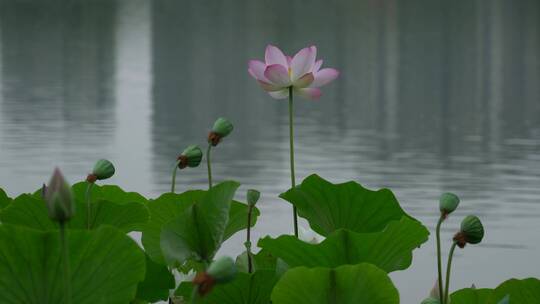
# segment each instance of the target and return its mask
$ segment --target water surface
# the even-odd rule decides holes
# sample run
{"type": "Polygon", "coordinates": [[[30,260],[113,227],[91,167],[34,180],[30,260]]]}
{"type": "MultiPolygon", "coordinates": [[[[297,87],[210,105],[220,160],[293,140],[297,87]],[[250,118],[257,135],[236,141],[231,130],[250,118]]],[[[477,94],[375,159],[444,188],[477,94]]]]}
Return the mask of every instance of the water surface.
{"type": "MultiPolygon", "coordinates": [[[[493,287],[509,277],[540,277],[540,220],[540,3],[536,1],[435,1],[429,0],[341,1],[160,1],[126,0],[122,1],[0,0],[0,185],[13,195],[39,187],[49,176],[54,166],[60,166],[72,183],[83,178],[97,158],[109,158],[117,165],[117,174],[110,182],[152,197],[168,190],[172,163],[183,148],[192,143],[204,144],[209,127],[219,115],[234,121],[236,131],[215,150],[215,180],[235,179],[242,183],[238,196],[243,199],[246,188],[261,189],[263,215],[255,229],[255,237],[288,233],[292,228],[289,205],[276,196],[289,188],[287,105],[264,94],[246,72],[248,58],[262,58],[266,43],[275,43],[290,53],[314,43],[327,64],[343,71],[339,80],[324,88],[324,96],[317,102],[298,100],[296,107],[297,180],[316,173],[336,183],[353,179],[372,189],[391,187],[406,211],[423,221],[432,230],[437,218],[437,198],[442,191],[452,191],[462,196],[462,207],[445,223],[444,239],[449,241],[464,214],[475,213],[483,219],[487,231],[484,243],[457,252],[452,287],[493,287]]],[[[416,251],[412,268],[392,274],[404,303],[418,303],[429,291],[435,279],[434,245],[431,241],[416,251]]],[[[205,166],[180,172],[177,189],[206,187],[205,166]]],[[[240,235],[225,245],[222,252],[233,255],[241,251],[242,240],[240,235]]]]}

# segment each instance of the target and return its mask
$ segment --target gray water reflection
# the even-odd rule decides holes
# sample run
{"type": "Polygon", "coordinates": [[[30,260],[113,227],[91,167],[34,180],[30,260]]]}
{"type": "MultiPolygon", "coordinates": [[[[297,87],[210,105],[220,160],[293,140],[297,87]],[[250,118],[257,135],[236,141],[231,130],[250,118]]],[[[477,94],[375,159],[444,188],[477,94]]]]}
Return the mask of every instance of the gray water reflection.
{"type": "MultiPolygon", "coordinates": [[[[336,182],[354,179],[372,188],[391,187],[408,212],[432,227],[436,220],[436,200],[441,191],[455,191],[463,197],[462,209],[445,226],[444,237],[449,239],[462,216],[472,212],[484,218],[487,232],[485,244],[460,252],[456,262],[454,287],[494,286],[508,277],[540,276],[539,249],[540,179],[540,4],[536,1],[426,1],[294,1],[144,1],[30,1],[0,0],[0,184],[13,194],[28,190],[29,184],[38,187],[55,164],[63,167],[72,181],[82,178],[97,157],[109,157],[118,165],[118,175],[111,181],[154,197],[168,189],[172,160],[187,143],[203,144],[208,128],[216,117],[225,116],[234,121],[236,130],[215,152],[215,175],[218,180],[235,179],[243,183],[239,197],[251,186],[263,191],[263,216],[255,230],[256,237],[290,231],[289,207],[276,196],[288,188],[288,142],[286,105],[265,95],[246,72],[246,60],[262,57],[266,43],[276,43],[290,53],[308,44],[316,44],[325,63],[343,71],[339,80],[325,88],[323,98],[318,102],[297,101],[297,172],[299,179],[315,172],[336,182]]],[[[413,268],[393,275],[404,303],[417,303],[431,288],[434,278],[433,243],[429,243],[416,252],[413,268]]],[[[177,188],[206,187],[206,174],[204,168],[182,171],[177,188]]],[[[242,242],[238,237],[225,246],[223,253],[235,254],[242,242]]]]}

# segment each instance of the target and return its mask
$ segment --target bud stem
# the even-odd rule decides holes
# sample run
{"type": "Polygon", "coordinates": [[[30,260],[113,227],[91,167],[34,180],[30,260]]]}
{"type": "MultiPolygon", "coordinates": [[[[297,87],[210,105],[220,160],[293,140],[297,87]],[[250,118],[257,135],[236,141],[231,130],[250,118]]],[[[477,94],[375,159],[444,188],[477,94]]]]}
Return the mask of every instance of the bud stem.
{"type": "Polygon", "coordinates": [[[69,250],[67,236],[67,230],[65,226],[65,222],[61,221],[60,224],[60,239],[61,253],[61,257],[63,261],[64,283],[65,295],[67,304],[71,304],[72,302],[70,274],[69,250]]]}
{"type": "Polygon", "coordinates": [[[439,299],[441,303],[442,304],[443,304],[443,295],[444,297],[443,290],[442,269],[441,248],[440,235],[440,231],[441,225],[445,218],[443,214],[441,214],[436,227],[436,239],[437,255],[438,277],[438,285],[439,299]]]}
{"type": "Polygon", "coordinates": [[[206,155],[207,161],[208,177],[209,189],[212,188],[212,179],[211,162],[211,152],[212,144],[210,143],[209,142],[206,155]]]}
{"type": "Polygon", "coordinates": [[[197,303],[199,301],[197,301],[199,296],[198,287],[198,285],[194,285],[196,286],[193,286],[192,294],[191,296],[190,303],[193,304],[197,303]]]}
{"type": "Polygon", "coordinates": [[[450,279],[450,275],[452,262],[454,251],[457,245],[457,242],[454,242],[451,247],[449,254],[447,266],[446,279],[446,283],[444,295],[444,300],[443,304],[448,304],[448,296],[450,279]]]}
{"type": "MultiPolygon", "coordinates": [[[[295,176],[294,151],[294,129],[293,96],[293,88],[291,85],[289,88],[289,125],[290,147],[290,161],[291,181],[291,185],[293,189],[296,185],[295,176]]],[[[297,213],[296,206],[293,206],[293,216],[294,230],[294,234],[298,239],[298,226],[297,213]]]]}
{"type": "Polygon", "coordinates": [[[94,183],[89,182],[87,186],[86,192],[85,194],[87,206],[87,229],[90,230],[91,213],[90,198],[91,190],[94,184],[94,183]]]}
{"type": "Polygon", "coordinates": [[[248,260],[248,273],[252,274],[253,270],[252,262],[251,243],[250,239],[251,233],[250,234],[251,229],[251,219],[253,207],[254,206],[250,205],[248,207],[247,232],[246,245],[247,258],[248,260]]]}
{"type": "Polygon", "coordinates": [[[174,166],[172,176],[171,189],[171,193],[173,193],[175,192],[176,176],[178,167],[180,164],[181,160],[180,159],[176,161],[174,166]]]}

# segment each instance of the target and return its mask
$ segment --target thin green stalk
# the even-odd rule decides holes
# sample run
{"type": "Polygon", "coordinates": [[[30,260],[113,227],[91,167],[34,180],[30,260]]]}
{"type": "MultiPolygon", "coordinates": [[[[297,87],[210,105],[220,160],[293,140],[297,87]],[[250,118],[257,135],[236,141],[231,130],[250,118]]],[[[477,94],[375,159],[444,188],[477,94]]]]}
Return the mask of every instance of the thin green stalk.
{"type": "Polygon", "coordinates": [[[178,160],[175,164],[173,170],[172,177],[171,188],[171,192],[173,193],[175,192],[176,178],[177,170],[179,165],[181,161],[182,160],[178,160]]]}
{"type": "Polygon", "coordinates": [[[251,218],[252,214],[253,206],[250,205],[248,208],[247,230],[246,247],[247,256],[248,262],[248,273],[252,273],[253,271],[252,261],[251,244],[250,238],[251,222],[251,218]]]}
{"type": "Polygon", "coordinates": [[[198,292],[198,287],[196,286],[194,286],[192,291],[191,300],[190,298],[190,303],[193,304],[197,303],[199,301],[197,301],[199,297],[198,292]]]}
{"type": "Polygon", "coordinates": [[[63,276],[65,294],[66,300],[66,304],[71,304],[72,302],[70,275],[69,249],[67,237],[67,230],[64,222],[60,222],[60,232],[61,258],[63,262],[63,276]]]}
{"type": "Polygon", "coordinates": [[[443,290],[442,271],[441,250],[440,235],[440,231],[441,225],[444,220],[444,216],[442,215],[441,215],[436,227],[436,238],[437,256],[438,278],[438,289],[439,297],[441,304],[443,304],[443,290]]]}
{"type": "Polygon", "coordinates": [[[86,192],[85,194],[86,198],[87,212],[87,229],[90,229],[91,213],[90,197],[92,186],[93,188],[94,183],[89,182],[87,186],[86,192]]]}
{"type": "MultiPolygon", "coordinates": [[[[293,189],[296,185],[295,176],[294,151],[294,129],[293,94],[293,88],[291,85],[289,88],[289,126],[290,148],[290,161],[291,181],[291,185],[293,189]]],[[[293,206],[293,213],[294,231],[294,235],[298,238],[298,226],[297,213],[296,206],[293,206]]]]}
{"type": "Polygon", "coordinates": [[[450,275],[452,262],[454,251],[457,245],[457,242],[454,242],[450,250],[448,260],[446,274],[446,283],[444,295],[444,300],[443,304],[448,304],[448,296],[450,279],[450,275]]]}
{"type": "Polygon", "coordinates": [[[210,142],[208,145],[206,156],[207,160],[208,178],[209,188],[212,188],[212,179],[211,162],[211,151],[212,145],[210,142]]]}

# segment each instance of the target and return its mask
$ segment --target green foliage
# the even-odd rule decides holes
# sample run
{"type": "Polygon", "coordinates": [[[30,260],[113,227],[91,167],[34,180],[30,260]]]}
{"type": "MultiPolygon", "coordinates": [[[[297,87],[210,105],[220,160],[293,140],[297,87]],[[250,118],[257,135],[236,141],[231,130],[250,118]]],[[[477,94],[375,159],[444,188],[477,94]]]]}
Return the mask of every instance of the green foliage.
{"type": "MultiPolygon", "coordinates": [[[[274,271],[268,270],[260,270],[251,274],[245,273],[238,273],[233,281],[226,284],[216,285],[209,294],[197,302],[201,304],[266,304],[270,303],[270,296],[273,288],[278,279],[274,271]]],[[[183,297],[185,300],[190,299],[192,287],[191,283],[186,283],[176,291],[176,295],[183,297]]]]}
{"type": "Polygon", "coordinates": [[[387,189],[372,191],[365,188],[353,181],[341,184],[333,184],[316,175],[310,175],[300,185],[281,194],[280,197],[296,206],[299,216],[307,219],[312,229],[320,235],[327,236],[340,228],[362,233],[382,231],[390,221],[400,220],[404,216],[408,216],[402,209],[392,192],[387,189]]]}
{"type": "Polygon", "coordinates": [[[0,188],[0,210],[6,207],[10,204],[11,200],[12,199],[8,197],[4,190],[0,188]]]}
{"type": "MultiPolygon", "coordinates": [[[[101,186],[96,184],[94,184],[91,189],[90,194],[90,201],[94,203],[103,200],[113,202],[119,204],[132,203],[136,202],[137,203],[145,204],[149,201],[138,193],[134,192],[127,192],[115,185],[105,185],[101,186]]],[[[76,200],[86,203],[86,192],[88,184],[87,182],[80,182],[72,185],[72,190],[74,194],[76,200]]]]}
{"type": "Polygon", "coordinates": [[[190,259],[210,263],[222,242],[229,217],[230,203],[239,185],[237,182],[230,181],[221,183],[213,187],[202,195],[199,201],[184,209],[184,211],[163,226],[160,236],[160,243],[163,254],[166,261],[169,265],[180,265],[190,259]]]}
{"type": "Polygon", "coordinates": [[[386,273],[373,265],[364,263],[356,265],[346,265],[335,268],[310,268],[302,267],[294,268],[285,273],[275,286],[272,293],[271,298],[273,304],[332,304],[336,303],[345,304],[356,304],[360,303],[381,304],[395,304],[399,303],[399,295],[397,290],[386,273]]]}
{"type": "MultiPolygon", "coordinates": [[[[127,303],[134,299],[138,282],[143,281],[145,270],[145,259],[144,254],[133,240],[115,228],[109,227],[103,227],[93,231],[70,231],[68,235],[73,295],[73,303],[86,304],[127,303]]],[[[7,225],[0,225],[0,303],[6,304],[35,303],[64,303],[60,253],[59,238],[58,232],[43,232],[25,228],[7,225]]]]}
{"type": "MultiPolygon", "coordinates": [[[[166,264],[161,249],[160,240],[160,236],[163,226],[177,217],[185,213],[191,205],[202,200],[208,191],[198,190],[184,192],[180,194],[168,193],[162,195],[155,200],[151,200],[147,205],[150,213],[150,219],[143,231],[142,242],[147,253],[154,261],[161,264],[166,264]]],[[[223,241],[228,239],[237,232],[247,227],[247,220],[248,206],[233,200],[230,204],[228,220],[223,237],[223,241]]],[[[254,226],[260,211],[254,207],[252,215],[252,226],[254,226]]]]}
{"type": "Polygon", "coordinates": [[[137,288],[137,293],[136,298],[140,301],[154,302],[168,299],[169,295],[169,290],[175,288],[175,281],[174,277],[165,266],[155,263],[147,255],[146,260],[146,272],[144,281],[140,282],[137,288]]]}
{"type": "MultiPolygon", "coordinates": [[[[90,228],[94,229],[104,225],[114,226],[124,232],[137,231],[141,231],[149,216],[147,209],[144,205],[138,202],[124,202],[118,203],[109,201],[99,200],[90,205],[91,209],[90,228]]],[[[45,202],[36,195],[23,194],[13,200],[11,204],[0,212],[0,221],[10,224],[23,226],[34,229],[45,231],[54,230],[58,229],[58,224],[49,219],[45,202]]],[[[76,212],[72,219],[67,224],[70,229],[87,229],[87,211],[86,204],[81,200],[76,200],[76,212]]]]}
{"type": "Polygon", "coordinates": [[[452,304],[497,304],[508,303],[531,304],[535,304],[539,302],[540,296],[540,280],[534,278],[522,279],[524,280],[513,279],[507,280],[494,289],[470,289],[470,288],[459,290],[451,294],[450,298],[452,304]]]}
{"type": "MultiPolygon", "coordinates": [[[[273,255],[269,251],[262,249],[256,254],[252,254],[252,263],[253,271],[262,270],[270,270],[274,272],[279,276],[288,270],[288,266],[284,262],[273,255]]],[[[248,272],[248,267],[247,252],[245,251],[238,256],[237,255],[236,263],[238,270],[242,272],[248,272]]]]}
{"type": "Polygon", "coordinates": [[[492,289],[479,289],[467,288],[454,292],[450,297],[452,303],[475,304],[485,304],[492,295],[492,289]]]}
{"type": "Polygon", "coordinates": [[[429,233],[425,227],[418,222],[407,217],[403,217],[400,221],[394,221],[389,224],[386,229],[380,232],[368,233],[356,233],[348,230],[340,229],[332,233],[320,244],[312,244],[304,242],[292,236],[283,235],[275,239],[269,237],[259,240],[258,246],[284,261],[291,267],[303,266],[312,267],[335,267],[346,264],[371,263],[388,272],[405,269],[409,267],[412,261],[412,251],[427,240],[429,233]]]}

